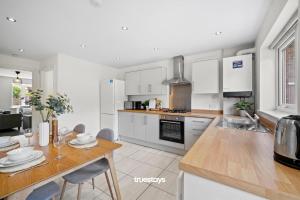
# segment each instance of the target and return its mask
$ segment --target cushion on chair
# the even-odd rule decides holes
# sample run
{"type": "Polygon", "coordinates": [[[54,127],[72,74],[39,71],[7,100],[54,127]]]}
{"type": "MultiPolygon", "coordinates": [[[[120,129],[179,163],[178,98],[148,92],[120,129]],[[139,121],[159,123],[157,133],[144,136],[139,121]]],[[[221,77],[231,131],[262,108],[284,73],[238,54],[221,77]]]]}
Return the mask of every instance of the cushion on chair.
{"type": "Polygon", "coordinates": [[[73,130],[74,132],[79,133],[84,133],[85,131],[85,125],[83,124],[79,124],[75,126],[73,130]]]}
{"type": "Polygon", "coordinates": [[[51,200],[53,196],[59,195],[60,191],[59,185],[54,182],[50,182],[34,190],[31,193],[26,199],[27,200],[51,200]]]}
{"type": "Polygon", "coordinates": [[[102,138],[110,141],[114,141],[115,139],[115,135],[113,130],[108,128],[103,128],[105,129],[100,130],[97,135],[97,138],[102,138]]]}
{"type": "Polygon", "coordinates": [[[65,180],[73,184],[77,184],[85,182],[103,173],[109,169],[109,167],[107,159],[104,158],[84,167],[77,170],[71,173],[64,176],[63,177],[65,180]]]}

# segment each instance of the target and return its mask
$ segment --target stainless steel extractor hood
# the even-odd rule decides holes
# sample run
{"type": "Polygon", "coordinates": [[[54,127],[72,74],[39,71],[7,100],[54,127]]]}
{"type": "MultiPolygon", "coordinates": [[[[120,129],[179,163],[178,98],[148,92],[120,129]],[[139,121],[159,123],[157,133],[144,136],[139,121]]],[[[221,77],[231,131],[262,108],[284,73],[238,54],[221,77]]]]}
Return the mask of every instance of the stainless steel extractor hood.
{"type": "Polygon", "coordinates": [[[188,80],[184,79],[184,57],[180,55],[173,58],[173,63],[174,61],[173,68],[173,74],[174,74],[172,79],[163,81],[162,83],[167,85],[172,84],[170,85],[175,84],[182,85],[191,84],[188,80]]]}

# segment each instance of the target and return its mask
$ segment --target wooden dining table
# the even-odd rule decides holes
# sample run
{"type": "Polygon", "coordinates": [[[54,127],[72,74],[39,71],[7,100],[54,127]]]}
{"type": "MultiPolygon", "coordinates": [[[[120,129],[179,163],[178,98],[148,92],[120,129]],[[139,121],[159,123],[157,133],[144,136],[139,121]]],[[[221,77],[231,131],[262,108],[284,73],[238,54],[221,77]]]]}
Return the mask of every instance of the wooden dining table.
{"type": "MultiPolygon", "coordinates": [[[[61,160],[56,159],[59,150],[50,143],[47,147],[40,147],[38,144],[38,138],[37,136],[33,138],[33,142],[35,149],[43,151],[46,159],[47,164],[36,167],[12,176],[8,173],[0,173],[0,199],[15,200],[21,200],[26,198],[34,189],[46,184],[74,171],[90,164],[104,157],[108,160],[114,188],[115,188],[116,196],[117,200],[121,200],[121,196],[115,167],[112,155],[113,151],[121,147],[123,145],[103,139],[98,139],[98,145],[92,148],[78,149],[65,144],[60,148],[60,152],[63,156],[61,160]]],[[[66,138],[66,142],[76,136],[72,133],[66,138]]],[[[7,155],[4,153],[0,153],[0,158],[7,155]]]]}

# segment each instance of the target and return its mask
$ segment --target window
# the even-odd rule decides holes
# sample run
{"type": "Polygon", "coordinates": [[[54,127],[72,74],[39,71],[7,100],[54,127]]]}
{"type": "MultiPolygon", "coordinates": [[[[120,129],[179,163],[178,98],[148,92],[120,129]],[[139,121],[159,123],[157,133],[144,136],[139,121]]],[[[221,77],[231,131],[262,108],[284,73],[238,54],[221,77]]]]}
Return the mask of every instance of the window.
{"type": "Polygon", "coordinates": [[[278,68],[279,66],[278,73],[279,77],[278,88],[279,89],[278,94],[279,94],[278,99],[279,104],[277,105],[279,106],[287,108],[292,108],[296,103],[296,61],[295,48],[296,44],[295,37],[292,37],[292,38],[286,41],[280,49],[279,47],[279,51],[278,53],[279,57],[278,68]]]}
{"type": "Polygon", "coordinates": [[[276,90],[277,96],[277,109],[282,111],[291,112],[296,112],[297,90],[297,82],[296,57],[296,32],[297,20],[294,20],[293,22],[285,32],[281,32],[280,36],[277,40],[276,44],[274,48],[276,52],[277,74],[276,72],[277,92],[276,90]]]}

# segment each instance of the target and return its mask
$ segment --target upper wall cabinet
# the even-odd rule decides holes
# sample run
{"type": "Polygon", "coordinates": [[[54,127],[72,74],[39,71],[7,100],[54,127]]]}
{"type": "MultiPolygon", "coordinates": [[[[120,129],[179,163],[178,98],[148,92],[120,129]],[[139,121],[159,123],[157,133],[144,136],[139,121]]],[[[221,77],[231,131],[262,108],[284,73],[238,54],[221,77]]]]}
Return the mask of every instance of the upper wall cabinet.
{"type": "Polygon", "coordinates": [[[127,72],[125,75],[125,91],[126,95],[139,95],[141,93],[140,78],[140,73],[139,71],[136,71],[132,72],[127,72]]]}
{"type": "Polygon", "coordinates": [[[165,68],[159,67],[157,68],[148,69],[137,71],[131,72],[127,72],[125,75],[126,95],[150,95],[155,94],[157,95],[162,94],[166,94],[167,92],[166,86],[162,84],[162,81],[166,79],[166,72],[165,68]]]}
{"type": "Polygon", "coordinates": [[[218,60],[208,60],[204,61],[200,61],[192,64],[192,85],[193,91],[192,89],[193,94],[202,94],[215,93],[219,93],[219,64],[218,60]]]}
{"type": "Polygon", "coordinates": [[[232,57],[224,58],[223,61],[223,92],[239,92],[252,91],[252,54],[247,54],[249,55],[244,55],[232,57]]]}

